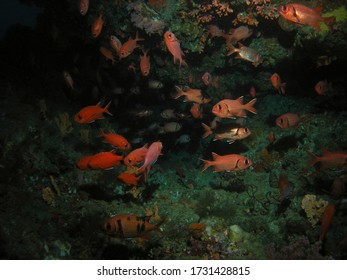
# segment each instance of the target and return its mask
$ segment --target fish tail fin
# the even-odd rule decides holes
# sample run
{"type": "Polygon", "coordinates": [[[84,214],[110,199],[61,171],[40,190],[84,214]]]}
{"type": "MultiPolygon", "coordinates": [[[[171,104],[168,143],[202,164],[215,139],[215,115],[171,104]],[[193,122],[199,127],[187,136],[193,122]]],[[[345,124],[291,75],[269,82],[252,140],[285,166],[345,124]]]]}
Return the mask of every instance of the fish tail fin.
{"type": "Polygon", "coordinates": [[[173,96],[174,99],[178,99],[180,97],[184,95],[184,92],[180,87],[176,86],[175,87],[177,93],[178,94],[174,95],[173,96]]]}
{"type": "Polygon", "coordinates": [[[329,17],[324,17],[323,20],[325,24],[326,24],[330,31],[332,30],[332,26],[335,22],[336,20],[335,16],[331,16],[329,17]]]}
{"type": "Polygon", "coordinates": [[[108,101],[110,102],[103,108],[104,112],[112,116],[114,115],[111,113],[111,111],[110,113],[108,109],[111,104],[112,101],[108,101]]]}
{"type": "Polygon", "coordinates": [[[202,138],[205,138],[212,134],[212,130],[211,127],[210,127],[207,125],[203,123],[200,124],[203,126],[204,130],[204,135],[203,133],[202,138]]]}
{"type": "Polygon", "coordinates": [[[182,59],[180,59],[180,66],[188,67],[188,64],[182,59]]]}
{"type": "Polygon", "coordinates": [[[207,168],[213,165],[213,161],[203,160],[205,159],[199,159],[204,162],[204,164],[203,168],[201,172],[205,171],[207,168]]]}
{"type": "Polygon", "coordinates": [[[238,51],[239,50],[230,43],[227,43],[227,47],[231,50],[227,53],[227,56],[229,56],[234,53],[238,51]]]}
{"type": "Polygon", "coordinates": [[[245,109],[249,111],[254,114],[257,114],[257,110],[253,107],[257,100],[255,97],[254,99],[253,99],[249,102],[246,104],[245,105],[245,109]]]}
{"type": "Polygon", "coordinates": [[[306,151],[311,158],[311,160],[306,167],[306,169],[313,166],[318,162],[319,162],[319,157],[312,153],[313,152],[307,151],[306,151]]]}

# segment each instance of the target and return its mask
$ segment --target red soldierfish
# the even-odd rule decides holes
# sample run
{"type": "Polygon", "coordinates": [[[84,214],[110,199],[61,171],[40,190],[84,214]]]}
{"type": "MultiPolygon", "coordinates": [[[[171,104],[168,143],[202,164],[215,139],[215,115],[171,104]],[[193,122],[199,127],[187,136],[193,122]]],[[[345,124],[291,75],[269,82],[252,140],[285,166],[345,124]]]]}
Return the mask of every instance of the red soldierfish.
{"type": "Polygon", "coordinates": [[[147,176],[150,170],[152,165],[154,165],[160,155],[162,155],[161,152],[163,146],[161,142],[157,141],[159,142],[153,142],[148,149],[148,150],[145,157],[144,164],[139,168],[137,172],[140,173],[144,172],[144,180],[146,183],[147,176]]]}
{"type": "Polygon", "coordinates": [[[202,171],[206,170],[208,167],[213,166],[214,168],[214,172],[226,171],[228,172],[237,171],[241,170],[246,169],[252,165],[252,161],[245,157],[237,154],[232,154],[221,156],[215,153],[212,153],[213,161],[210,161],[202,159],[201,160],[205,163],[202,171]]]}
{"type": "Polygon", "coordinates": [[[331,223],[331,221],[334,216],[336,210],[336,206],[333,204],[328,204],[325,209],[322,218],[321,227],[320,232],[319,241],[323,241],[331,223]]]}
{"type": "Polygon", "coordinates": [[[94,170],[103,169],[101,170],[109,169],[113,168],[115,166],[119,166],[121,161],[123,158],[123,156],[117,155],[112,152],[102,152],[97,154],[83,157],[76,164],[79,169],[86,170],[94,170]]]}
{"type": "Polygon", "coordinates": [[[104,137],[104,142],[109,144],[116,148],[123,150],[129,150],[131,147],[130,143],[127,140],[127,139],[122,136],[122,135],[114,133],[104,133],[102,129],[100,129],[101,134],[98,136],[103,137],[104,137]]]}
{"type": "Polygon", "coordinates": [[[100,107],[102,102],[100,102],[95,105],[91,106],[87,106],[82,109],[74,116],[74,120],[78,123],[82,124],[89,123],[93,122],[98,119],[104,119],[103,114],[104,113],[106,113],[112,116],[112,115],[108,110],[109,107],[111,103],[111,100],[104,108],[100,107]]]}
{"type": "Polygon", "coordinates": [[[282,17],[288,20],[296,23],[305,25],[309,25],[313,27],[319,31],[322,31],[319,25],[321,22],[325,23],[328,27],[330,29],[335,20],[335,16],[327,17],[323,17],[320,15],[323,7],[316,7],[315,10],[301,4],[287,4],[289,5],[284,5],[280,7],[279,13],[282,17]]]}
{"type": "Polygon", "coordinates": [[[102,30],[104,22],[103,17],[102,19],[102,14],[99,15],[99,16],[94,22],[92,26],[92,36],[95,38],[97,38],[100,34],[102,30]]]}
{"type": "Polygon", "coordinates": [[[188,66],[186,62],[182,59],[182,56],[184,56],[184,54],[180,47],[180,43],[179,42],[173,33],[169,31],[167,31],[166,33],[165,31],[164,37],[166,45],[170,53],[173,55],[174,59],[174,64],[175,64],[177,59],[179,60],[180,64],[181,65],[188,66]]]}
{"type": "Polygon", "coordinates": [[[136,149],[132,151],[125,157],[123,161],[126,166],[131,167],[142,162],[144,160],[148,150],[148,144],[145,144],[143,147],[136,149]]]}
{"type": "Polygon", "coordinates": [[[137,42],[145,39],[141,38],[138,37],[138,32],[136,32],[136,36],[135,39],[130,39],[123,44],[120,49],[119,54],[120,58],[124,58],[128,56],[133,52],[136,47],[138,47],[137,42]]]}
{"type": "Polygon", "coordinates": [[[84,16],[87,12],[89,7],[89,0],[80,0],[79,3],[79,8],[78,6],[80,14],[84,16]]]}
{"type": "Polygon", "coordinates": [[[287,113],[280,116],[276,119],[276,125],[283,129],[284,128],[296,127],[299,123],[300,123],[301,119],[297,114],[291,113],[287,113]]]}
{"type": "Polygon", "coordinates": [[[255,104],[257,99],[255,98],[246,104],[243,104],[243,96],[242,96],[235,100],[228,99],[224,99],[215,104],[212,109],[212,113],[221,118],[245,117],[246,117],[246,113],[245,110],[247,110],[255,114],[257,113],[256,109],[254,109],[253,105],[255,104]]]}
{"type": "Polygon", "coordinates": [[[271,75],[270,79],[272,84],[275,89],[277,89],[280,94],[285,95],[285,91],[286,83],[282,83],[281,80],[280,76],[276,73],[275,73],[271,75]]]}
{"type": "Polygon", "coordinates": [[[148,75],[150,72],[150,56],[148,56],[148,50],[144,51],[143,52],[143,56],[140,56],[140,69],[143,76],[148,76],[148,75]]]}
{"type": "Polygon", "coordinates": [[[308,151],[307,151],[309,155],[310,155],[312,159],[310,163],[309,162],[308,167],[314,166],[316,163],[320,163],[321,170],[322,169],[335,168],[342,168],[346,169],[347,167],[347,152],[343,152],[334,151],[336,152],[329,151],[326,149],[322,149],[322,156],[320,157],[308,151]]]}

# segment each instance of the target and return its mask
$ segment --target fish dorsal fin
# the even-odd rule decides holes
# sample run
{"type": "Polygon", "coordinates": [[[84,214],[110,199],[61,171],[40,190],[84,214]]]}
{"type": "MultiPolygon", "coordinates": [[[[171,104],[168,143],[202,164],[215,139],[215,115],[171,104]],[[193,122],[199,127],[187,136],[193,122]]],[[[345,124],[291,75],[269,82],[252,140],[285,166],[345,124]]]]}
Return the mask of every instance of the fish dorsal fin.
{"type": "Polygon", "coordinates": [[[213,152],[212,152],[212,156],[215,161],[217,159],[221,156],[217,154],[213,152]]]}
{"type": "Polygon", "coordinates": [[[242,96],[238,98],[237,100],[242,106],[243,102],[243,96],[242,96]]]}
{"type": "Polygon", "coordinates": [[[326,148],[324,147],[320,150],[322,150],[323,157],[324,156],[331,154],[331,152],[326,148]]]}
{"type": "Polygon", "coordinates": [[[321,14],[323,7],[321,6],[317,6],[317,7],[313,9],[313,10],[319,14],[321,14]]]}

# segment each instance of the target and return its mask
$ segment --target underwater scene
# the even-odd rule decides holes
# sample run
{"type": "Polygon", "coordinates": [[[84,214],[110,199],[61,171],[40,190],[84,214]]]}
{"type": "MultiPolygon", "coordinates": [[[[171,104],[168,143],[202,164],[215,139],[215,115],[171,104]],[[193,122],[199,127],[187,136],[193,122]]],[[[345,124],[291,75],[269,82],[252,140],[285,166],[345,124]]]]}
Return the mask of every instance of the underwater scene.
{"type": "Polygon", "coordinates": [[[347,4],[345,0],[328,1],[236,0],[143,0],[18,0],[21,4],[39,9],[35,27],[13,24],[6,31],[0,43],[1,72],[0,77],[0,152],[0,254],[2,259],[134,259],[199,259],[285,260],[290,259],[347,259],[347,251],[347,4]]]}

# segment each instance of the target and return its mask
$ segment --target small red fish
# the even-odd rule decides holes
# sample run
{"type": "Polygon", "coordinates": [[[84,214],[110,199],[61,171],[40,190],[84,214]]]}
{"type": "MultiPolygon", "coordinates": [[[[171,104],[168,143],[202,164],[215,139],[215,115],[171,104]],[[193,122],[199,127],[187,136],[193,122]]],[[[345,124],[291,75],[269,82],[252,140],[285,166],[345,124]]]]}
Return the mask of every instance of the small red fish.
{"type": "Polygon", "coordinates": [[[147,51],[143,51],[143,56],[140,56],[140,69],[143,76],[148,76],[150,72],[150,57],[147,55],[148,51],[147,49],[147,51]]]}
{"type": "Polygon", "coordinates": [[[300,122],[301,121],[300,117],[296,114],[291,113],[287,113],[280,116],[276,119],[276,123],[279,127],[283,129],[284,128],[296,127],[300,122]]]}
{"type": "Polygon", "coordinates": [[[201,119],[203,117],[202,114],[201,109],[201,105],[197,103],[193,103],[192,107],[191,107],[190,111],[193,117],[193,118],[197,119],[201,119]]]}
{"type": "Polygon", "coordinates": [[[254,86],[252,85],[250,89],[250,96],[253,98],[257,97],[256,96],[256,91],[254,86]]]}
{"type": "Polygon", "coordinates": [[[270,78],[272,84],[275,89],[277,89],[280,94],[285,95],[285,91],[286,83],[282,83],[281,80],[280,76],[276,73],[274,73],[270,78]]]}
{"type": "Polygon", "coordinates": [[[325,209],[322,217],[321,226],[320,232],[319,241],[323,241],[327,233],[331,223],[331,221],[334,216],[336,210],[336,206],[333,204],[328,204],[325,209]]]}
{"type": "Polygon", "coordinates": [[[145,39],[141,38],[138,37],[138,32],[136,32],[136,36],[135,39],[131,39],[131,38],[122,45],[120,49],[119,54],[120,58],[124,58],[128,56],[133,52],[136,47],[138,47],[137,42],[145,39]]]}
{"type": "Polygon", "coordinates": [[[78,123],[82,124],[89,123],[93,122],[98,119],[103,119],[103,113],[106,113],[112,116],[112,115],[108,110],[109,107],[111,103],[111,100],[104,108],[100,107],[102,102],[97,103],[96,105],[90,106],[85,107],[78,112],[74,117],[74,120],[78,123]]]}
{"type": "Polygon", "coordinates": [[[182,59],[182,56],[184,56],[184,54],[180,47],[180,44],[176,37],[172,32],[168,31],[166,33],[165,31],[164,37],[166,45],[170,53],[173,55],[174,59],[174,63],[175,65],[177,59],[178,61],[179,59],[180,65],[188,66],[186,62],[182,59]]]}
{"type": "Polygon", "coordinates": [[[142,176],[136,177],[137,176],[133,173],[127,173],[125,172],[118,175],[117,178],[118,179],[124,183],[128,186],[137,186],[139,183],[139,181],[141,177],[142,176]]]}
{"type": "Polygon", "coordinates": [[[253,30],[249,29],[248,26],[240,26],[235,29],[231,29],[229,30],[229,34],[225,36],[227,44],[228,43],[229,43],[233,44],[244,40],[251,36],[253,34],[253,30]]]}
{"type": "Polygon", "coordinates": [[[325,94],[329,91],[332,91],[333,90],[332,85],[333,84],[329,83],[325,80],[326,81],[319,81],[315,86],[315,90],[317,94],[322,95],[327,95],[325,94]]]}
{"type": "Polygon", "coordinates": [[[123,150],[129,150],[131,147],[130,143],[128,142],[126,138],[119,134],[113,133],[104,133],[102,129],[100,129],[101,133],[99,136],[100,137],[104,137],[104,142],[109,144],[116,148],[123,150]]]}
{"type": "Polygon", "coordinates": [[[112,62],[112,66],[115,62],[115,59],[112,52],[108,49],[102,46],[101,46],[99,50],[100,50],[100,52],[106,59],[107,60],[111,60],[112,62]]]}
{"type": "Polygon", "coordinates": [[[187,102],[191,102],[201,104],[205,104],[209,103],[212,99],[204,96],[201,91],[200,89],[194,89],[187,87],[184,92],[180,87],[176,86],[175,87],[177,93],[174,97],[174,99],[176,99],[182,96],[186,97],[185,98],[184,101],[187,102]]]}
{"type": "Polygon", "coordinates": [[[144,164],[138,169],[138,173],[140,173],[144,172],[144,180],[146,183],[147,177],[152,165],[154,165],[160,155],[162,155],[161,152],[163,146],[161,142],[157,141],[159,142],[153,142],[149,147],[145,157],[144,164]]]}
{"type": "Polygon", "coordinates": [[[117,54],[119,57],[121,47],[122,45],[120,41],[116,36],[112,35],[110,36],[110,40],[109,42],[112,48],[117,54]]]}
{"type": "Polygon", "coordinates": [[[103,231],[108,235],[119,238],[145,238],[147,234],[151,231],[155,230],[156,231],[160,231],[160,225],[165,221],[163,220],[156,225],[149,223],[151,216],[143,217],[139,217],[133,214],[118,214],[104,221],[101,226],[102,231],[103,231]]]}
{"type": "Polygon", "coordinates": [[[243,104],[243,96],[242,96],[235,100],[228,99],[224,99],[215,104],[212,109],[212,113],[218,117],[223,118],[244,117],[246,117],[246,113],[245,110],[254,113],[252,114],[256,114],[256,110],[253,106],[256,102],[256,98],[251,100],[251,101],[246,104],[243,104]]]}
{"type": "Polygon", "coordinates": [[[97,154],[83,157],[76,164],[79,169],[86,170],[96,170],[100,169],[104,170],[113,168],[115,166],[119,166],[123,157],[124,156],[117,155],[112,152],[102,152],[97,154]]]}
{"type": "Polygon", "coordinates": [[[80,14],[84,16],[84,14],[85,16],[87,12],[89,7],[89,0],[80,0],[79,2],[79,6],[78,6],[80,14]]]}
{"type": "Polygon", "coordinates": [[[321,22],[325,23],[328,27],[330,29],[335,20],[335,16],[327,17],[322,17],[321,15],[322,7],[316,7],[315,10],[301,4],[287,4],[289,5],[284,5],[280,7],[279,12],[280,15],[287,20],[300,24],[309,25],[313,27],[319,31],[322,31],[319,25],[321,22]]]}
{"type": "Polygon", "coordinates": [[[97,38],[100,34],[102,30],[104,22],[102,14],[99,15],[99,16],[94,22],[92,26],[92,36],[95,38],[97,38]]]}
{"type": "Polygon", "coordinates": [[[202,159],[201,160],[205,163],[202,171],[206,170],[208,167],[213,166],[214,168],[214,172],[218,172],[225,171],[229,172],[242,170],[246,169],[252,165],[252,161],[245,157],[237,154],[232,154],[221,156],[215,153],[212,153],[213,161],[210,161],[202,159]]]}
{"type": "Polygon", "coordinates": [[[311,162],[308,165],[308,167],[314,166],[315,164],[320,163],[320,165],[321,169],[336,168],[341,168],[346,169],[347,167],[347,152],[339,151],[330,151],[326,149],[322,149],[322,156],[320,157],[308,151],[307,151],[311,158],[311,162]]]}
{"type": "Polygon", "coordinates": [[[210,85],[212,81],[212,77],[210,73],[209,72],[205,72],[202,77],[202,80],[205,86],[209,86],[210,85]]]}
{"type": "Polygon", "coordinates": [[[129,167],[133,167],[133,166],[138,164],[144,161],[146,155],[148,150],[148,144],[145,144],[143,147],[136,149],[130,152],[124,159],[124,164],[129,167]]]}

